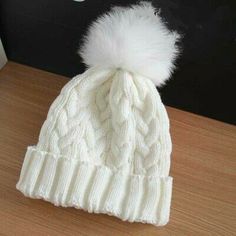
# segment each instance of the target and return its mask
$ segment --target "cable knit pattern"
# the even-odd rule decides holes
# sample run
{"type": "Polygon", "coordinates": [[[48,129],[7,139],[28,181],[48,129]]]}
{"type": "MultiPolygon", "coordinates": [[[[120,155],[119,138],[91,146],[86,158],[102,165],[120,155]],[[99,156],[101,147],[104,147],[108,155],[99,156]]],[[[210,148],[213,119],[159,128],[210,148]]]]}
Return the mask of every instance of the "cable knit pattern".
{"type": "Polygon", "coordinates": [[[102,70],[98,68],[92,68],[82,75],[74,78],[63,88],[60,94],[51,107],[46,120],[42,128],[37,146],[28,148],[17,188],[27,196],[35,198],[42,198],[57,205],[72,206],[86,210],[90,212],[103,213],[114,215],[124,220],[151,223],[157,225],[163,225],[168,221],[171,195],[172,178],[168,176],[169,169],[171,145],[169,133],[169,124],[167,114],[153,83],[149,79],[120,70],[102,70]]]}
{"type": "Polygon", "coordinates": [[[111,149],[111,156],[107,158],[109,165],[118,168],[120,168],[132,160],[133,153],[135,142],[135,123],[134,118],[132,112],[132,95],[131,91],[132,83],[132,79],[128,72],[118,71],[116,74],[112,83],[109,98],[109,104],[111,108],[112,114],[112,126],[111,149]]]}
{"type": "MultiPolygon", "coordinates": [[[[80,77],[77,77],[67,84],[59,96],[52,105],[47,118],[40,133],[39,142],[37,146],[40,149],[56,154],[67,156],[71,158],[78,158],[82,161],[91,158],[90,154],[94,151],[94,138],[96,126],[101,127],[101,123],[95,124],[101,120],[97,117],[101,114],[93,108],[96,106],[95,99],[97,93],[96,90],[101,84],[108,79],[111,73],[108,71],[101,71],[90,77],[89,71],[80,77]],[[93,123],[89,123],[90,119],[92,119],[93,123]],[[91,118],[95,115],[95,119],[91,118]]],[[[101,89],[102,91],[103,86],[102,84],[101,89]]],[[[93,155],[95,159],[97,157],[93,155]]]]}
{"type": "Polygon", "coordinates": [[[73,207],[90,212],[108,214],[132,222],[140,222],[153,224],[157,226],[166,224],[169,218],[172,190],[172,178],[169,174],[170,167],[171,141],[169,130],[169,121],[167,113],[155,86],[163,85],[169,78],[174,68],[174,61],[178,54],[179,50],[176,44],[180,38],[177,32],[170,32],[151,2],[143,2],[127,7],[113,7],[109,13],[104,14],[91,24],[79,52],[83,60],[88,66],[86,72],[73,78],[70,82],[66,84],[51,106],[46,119],[41,129],[37,145],[28,147],[23,164],[19,180],[16,187],[26,196],[46,200],[58,206],[73,207]]]}
{"type": "Polygon", "coordinates": [[[167,113],[155,86],[163,85],[169,78],[174,67],[174,61],[179,51],[176,43],[180,38],[177,32],[170,32],[151,2],[143,2],[127,7],[115,7],[97,19],[89,28],[88,32],[85,36],[79,53],[88,67],[86,72],[73,78],[63,89],[51,106],[48,113],[47,118],[42,127],[37,145],[28,147],[25,157],[17,187],[24,195],[33,198],[41,198],[58,206],[73,207],[96,213],[105,213],[132,222],[140,222],[153,224],[157,226],[166,224],[169,218],[172,190],[172,179],[169,175],[171,150],[172,146],[169,131],[169,121],[167,113]]]}
{"type": "MultiPolygon", "coordinates": [[[[40,134],[38,148],[54,154],[58,154],[72,158],[78,158],[82,161],[90,161],[100,164],[105,164],[111,168],[120,169],[124,169],[131,168],[132,173],[139,174],[157,175],[160,171],[159,169],[160,165],[159,161],[170,155],[171,146],[164,147],[165,137],[160,133],[161,129],[168,131],[168,123],[161,127],[158,109],[162,110],[161,115],[165,113],[164,107],[158,107],[155,101],[160,99],[158,94],[152,82],[139,76],[132,76],[129,72],[119,71],[111,78],[112,73],[104,71],[101,75],[102,80],[98,74],[90,78],[77,78],[75,83],[71,82],[62,92],[56,100],[49,112],[48,118],[45,123],[40,134]],[[60,106],[60,113],[54,117],[58,110],[55,103],[63,104],[62,100],[66,101],[63,107],[60,106]],[[56,121],[53,130],[49,131],[49,126],[52,127],[50,120],[56,121]],[[64,91],[69,92],[70,96],[62,98],[64,91]]],[[[164,176],[168,175],[168,167],[167,174],[161,174],[164,176]]]]}

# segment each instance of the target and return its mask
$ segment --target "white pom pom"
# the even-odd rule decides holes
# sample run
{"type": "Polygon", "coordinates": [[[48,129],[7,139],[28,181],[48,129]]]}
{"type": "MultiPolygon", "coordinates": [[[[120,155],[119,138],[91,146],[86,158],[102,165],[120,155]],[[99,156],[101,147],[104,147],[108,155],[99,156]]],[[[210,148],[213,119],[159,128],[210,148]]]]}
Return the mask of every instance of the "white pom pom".
{"type": "Polygon", "coordinates": [[[140,4],[125,8],[126,7],[114,7],[110,12],[99,17],[90,27],[86,36],[85,35],[84,43],[79,52],[83,60],[89,67],[96,66],[116,68],[120,68],[134,73],[138,73],[150,78],[157,86],[163,85],[168,78],[169,78],[174,67],[173,63],[178,53],[178,49],[176,43],[180,37],[176,32],[170,32],[162,21],[161,17],[157,14],[155,14],[156,11],[150,2],[141,2],[140,4]]]}

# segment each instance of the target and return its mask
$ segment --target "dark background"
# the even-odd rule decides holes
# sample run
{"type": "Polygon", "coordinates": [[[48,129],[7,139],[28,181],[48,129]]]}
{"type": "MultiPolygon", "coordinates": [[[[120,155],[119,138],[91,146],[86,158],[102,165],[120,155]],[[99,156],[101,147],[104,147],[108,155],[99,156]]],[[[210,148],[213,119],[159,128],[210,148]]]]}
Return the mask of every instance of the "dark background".
{"type": "MultiPolygon", "coordinates": [[[[166,86],[160,89],[164,104],[168,105],[230,123],[236,124],[235,94],[236,84],[236,4],[235,0],[166,0],[152,1],[157,7],[161,7],[163,17],[171,29],[176,29],[183,34],[182,49],[182,56],[177,62],[178,68],[166,86]]],[[[112,5],[126,5],[136,1],[114,0],[86,0],[82,2],[75,2],[71,0],[0,0],[0,33],[8,58],[13,61],[71,77],[83,72],[85,68],[77,54],[77,50],[81,41],[81,36],[85,33],[89,23],[106,10],[112,5]]]]}

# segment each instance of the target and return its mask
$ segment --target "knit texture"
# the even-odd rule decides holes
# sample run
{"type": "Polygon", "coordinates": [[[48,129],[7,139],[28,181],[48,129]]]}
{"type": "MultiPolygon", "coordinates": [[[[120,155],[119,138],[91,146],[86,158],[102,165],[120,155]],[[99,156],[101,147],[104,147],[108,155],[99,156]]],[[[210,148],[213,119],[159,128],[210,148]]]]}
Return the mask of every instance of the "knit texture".
{"type": "Polygon", "coordinates": [[[167,29],[156,9],[147,1],[128,7],[116,7],[96,20],[90,27],[82,45],[80,54],[89,68],[84,73],[73,78],[63,89],[51,106],[40,133],[37,145],[28,147],[22,168],[17,188],[25,195],[32,198],[41,198],[58,206],[73,207],[96,213],[104,213],[118,217],[123,220],[147,223],[158,225],[165,225],[169,219],[172,190],[172,179],[169,175],[171,150],[172,146],[169,130],[169,120],[164,106],[155,85],[159,86],[164,84],[169,77],[174,67],[173,62],[179,52],[175,43],[179,38],[178,34],[167,29]]]}
{"type": "Polygon", "coordinates": [[[71,80],[63,89],[50,108],[47,118],[41,130],[38,145],[28,147],[17,188],[27,196],[34,198],[42,198],[57,205],[74,207],[97,213],[105,213],[116,216],[124,220],[150,223],[157,225],[163,225],[168,222],[172,187],[172,179],[169,175],[171,144],[169,132],[169,122],[166,111],[152,81],[137,75],[133,75],[128,72],[120,70],[105,70],[98,68],[93,68],[71,80]]]}

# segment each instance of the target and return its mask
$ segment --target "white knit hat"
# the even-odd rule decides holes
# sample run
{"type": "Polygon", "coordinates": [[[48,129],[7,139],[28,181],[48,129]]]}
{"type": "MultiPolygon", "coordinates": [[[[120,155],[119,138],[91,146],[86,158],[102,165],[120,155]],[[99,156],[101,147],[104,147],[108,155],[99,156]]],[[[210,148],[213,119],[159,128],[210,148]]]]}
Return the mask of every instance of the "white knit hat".
{"type": "Polygon", "coordinates": [[[41,130],[37,146],[28,147],[17,187],[23,194],[32,198],[41,198],[58,206],[73,207],[96,213],[104,213],[118,217],[123,220],[163,225],[167,223],[169,219],[172,185],[172,177],[169,176],[171,145],[169,130],[169,121],[165,108],[155,87],[164,83],[169,77],[173,66],[173,62],[178,52],[176,45],[179,35],[175,32],[170,32],[150,3],[142,2],[127,8],[116,7],[106,14],[97,19],[90,27],[80,53],[84,61],[89,67],[86,72],[73,78],[63,89],[51,106],[46,120],[41,130]]]}

